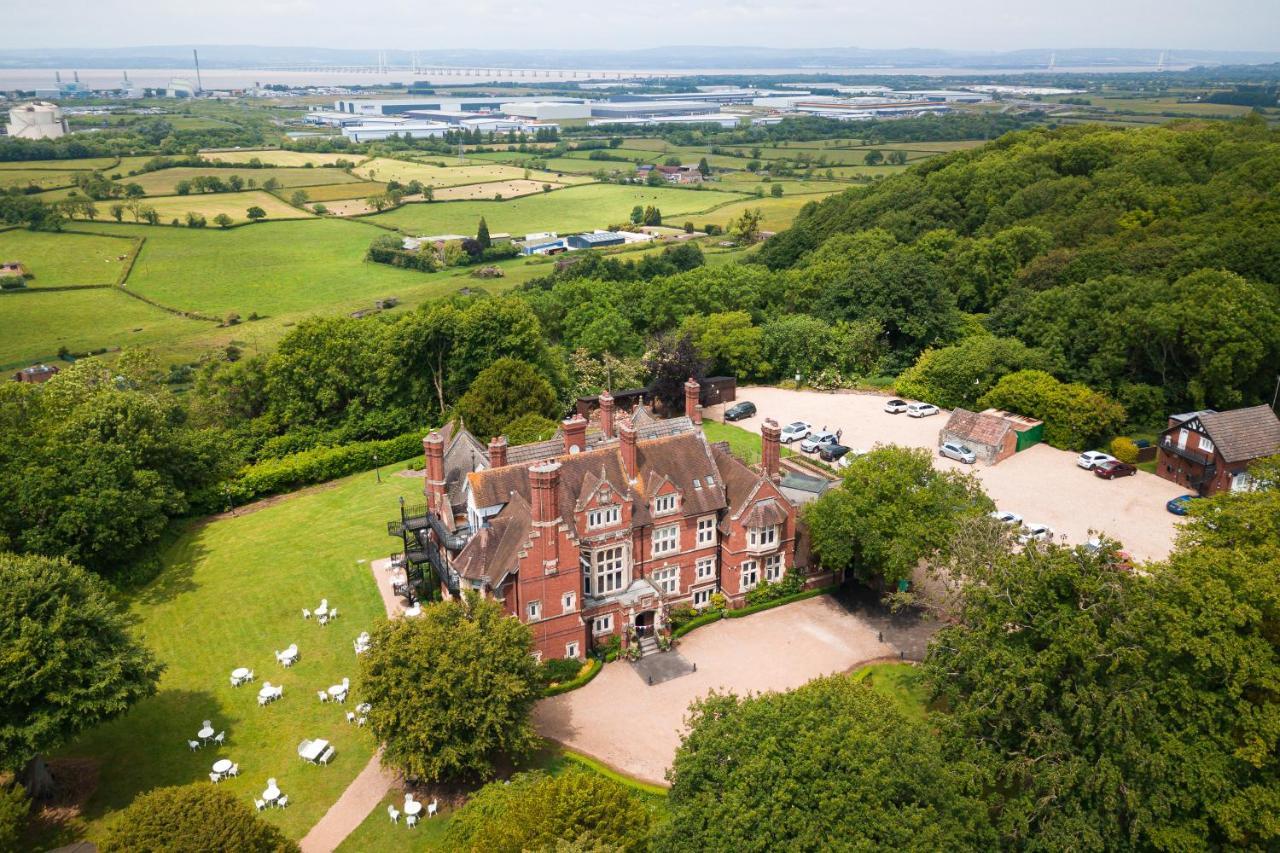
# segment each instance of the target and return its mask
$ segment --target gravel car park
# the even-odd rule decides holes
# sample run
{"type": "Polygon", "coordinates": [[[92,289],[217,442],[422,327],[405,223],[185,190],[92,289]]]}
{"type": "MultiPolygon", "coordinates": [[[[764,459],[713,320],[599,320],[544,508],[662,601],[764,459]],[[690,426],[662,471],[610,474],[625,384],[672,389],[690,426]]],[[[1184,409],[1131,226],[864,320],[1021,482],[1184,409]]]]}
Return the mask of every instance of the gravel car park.
{"type": "MultiPolygon", "coordinates": [[[[1007,507],[1054,530],[1055,536],[1072,544],[1084,544],[1094,535],[1105,534],[1118,540],[1137,561],[1161,559],[1171,550],[1177,519],[1165,506],[1169,500],[1185,493],[1185,488],[1145,472],[1107,481],[1076,465],[1078,454],[1039,444],[991,466],[983,464],[967,465],[937,456],[939,433],[947,418],[904,418],[885,412],[885,403],[893,398],[878,394],[793,391],[767,387],[739,388],[739,394],[754,401],[759,413],[736,424],[757,434],[764,417],[787,423],[797,420],[825,425],[831,431],[841,430],[841,445],[868,450],[879,444],[896,444],[928,449],[935,467],[963,470],[977,477],[998,508],[1007,507]]],[[[853,459],[851,452],[841,462],[853,459]]]]}

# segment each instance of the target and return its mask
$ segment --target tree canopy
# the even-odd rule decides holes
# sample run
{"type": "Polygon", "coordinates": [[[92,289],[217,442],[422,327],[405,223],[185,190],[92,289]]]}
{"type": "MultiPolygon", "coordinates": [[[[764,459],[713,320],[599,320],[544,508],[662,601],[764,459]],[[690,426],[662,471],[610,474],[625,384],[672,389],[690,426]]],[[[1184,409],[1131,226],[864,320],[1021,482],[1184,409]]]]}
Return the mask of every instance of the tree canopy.
{"type": "Polygon", "coordinates": [[[818,679],[790,692],[746,698],[713,693],[693,705],[689,730],[670,768],[669,823],[659,831],[658,850],[818,851],[839,848],[871,850],[985,850],[991,839],[980,804],[965,792],[963,768],[945,762],[938,743],[925,725],[908,718],[888,700],[844,674],[818,679]]]}
{"type": "Polygon", "coordinates": [[[158,788],[139,795],[132,803],[113,818],[98,846],[103,853],[165,853],[178,850],[199,853],[234,850],[249,853],[295,853],[300,849],[279,828],[258,816],[247,801],[223,788],[205,783],[158,788]]]}
{"type": "Polygon", "coordinates": [[[529,627],[507,616],[500,605],[469,592],[463,599],[424,606],[421,617],[383,622],[372,631],[372,650],[361,657],[361,699],[373,705],[368,717],[372,731],[385,745],[383,760],[412,779],[432,782],[488,778],[498,757],[521,759],[539,742],[528,717],[541,692],[529,627]]]}
{"type": "Polygon", "coordinates": [[[589,850],[643,851],[649,849],[652,816],[646,806],[627,787],[598,773],[582,769],[570,769],[552,777],[540,772],[520,774],[507,782],[487,784],[452,817],[445,835],[448,849],[481,853],[518,853],[535,850],[558,850],[561,842],[580,845],[589,850]]]}
{"type": "Polygon", "coordinates": [[[37,757],[66,743],[79,732],[125,713],[134,703],[154,693],[163,667],[131,633],[128,618],[115,604],[104,581],[65,560],[0,553],[0,680],[0,770],[24,770],[27,786],[41,793],[48,784],[37,757]]]}
{"type": "Polygon", "coordinates": [[[528,363],[512,358],[501,358],[489,365],[479,374],[458,403],[457,413],[472,433],[481,438],[487,438],[499,434],[508,424],[530,415],[552,420],[558,413],[557,399],[551,385],[528,363]]]}

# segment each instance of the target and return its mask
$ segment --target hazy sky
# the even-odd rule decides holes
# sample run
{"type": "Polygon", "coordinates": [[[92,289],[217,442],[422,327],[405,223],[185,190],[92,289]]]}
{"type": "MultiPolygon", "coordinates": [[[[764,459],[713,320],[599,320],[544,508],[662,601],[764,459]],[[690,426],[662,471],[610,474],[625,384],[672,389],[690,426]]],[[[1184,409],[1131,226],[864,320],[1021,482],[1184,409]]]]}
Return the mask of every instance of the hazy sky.
{"type": "Polygon", "coordinates": [[[155,44],[241,44],[420,49],[451,47],[637,48],[682,44],[755,45],[785,47],[947,48],[971,50],[1005,50],[1021,48],[1107,47],[1274,49],[1280,46],[1280,0],[879,0],[654,0],[637,4],[589,0],[374,0],[63,0],[52,7],[29,0],[0,0],[5,47],[116,47],[155,44]]]}

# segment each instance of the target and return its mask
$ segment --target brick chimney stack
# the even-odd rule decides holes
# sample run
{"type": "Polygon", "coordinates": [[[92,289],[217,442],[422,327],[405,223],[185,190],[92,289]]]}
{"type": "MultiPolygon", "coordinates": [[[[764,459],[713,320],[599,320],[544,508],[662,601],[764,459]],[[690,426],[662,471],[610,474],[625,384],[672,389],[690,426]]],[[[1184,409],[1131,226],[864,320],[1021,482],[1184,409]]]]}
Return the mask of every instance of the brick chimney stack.
{"type": "Polygon", "coordinates": [[[699,405],[700,387],[699,383],[691,376],[684,385],[685,395],[685,414],[695,424],[701,424],[701,410],[699,405]]]}
{"type": "Polygon", "coordinates": [[[599,401],[601,416],[601,427],[607,438],[612,438],[614,435],[614,399],[607,389],[599,396],[599,401]]]}
{"type": "Polygon", "coordinates": [[[534,547],[543,564],[544,570],[554,572],[558,566],[559,525],[561,518],[558,502],[558,486],[560,463],[552,461],[532,466],[529,470],[531,497],[532,526],[538,537],[534,547]]]}
{"type": "Polygon", "coordinates": [[[637,438],[635,428],[625,419],[619,423],[618,430],[620,441],[620,450],[624,472],[629,481],[635,481],[638,476],[637,449],[637,438]]]}
{"type": "Polygon", "coordinates": [[[507,458],[508,442],[505,436],[498,435],[492,438],[488,446],[489,463],[491,468],[499,468],[508,465],[507,458]]]}
{"type": "Polygon", "coordinates": [[[444,465],[444,438],[438,431],[432,431],[423,441],[425,461],[425,475],[424,492],[427,498],[429,510],[434,513],[451,530],[454,523],[452,508],[448,499],[444,465]]]}
{"type": "Polygon", "coordinates": [[[772,419],[766,419],[761,426],[762,440],[762,465],[765,475],[774,480],[779,479],[780,467],[780,438],[781,430],[777,422],[772,419]]]}
{"type": "Polygon", "coordinates": [[[576,414],[562,422],[565,446],[565,453],[580,452],[586,450],[586,432],[587,422],[580,414],[576,414]]]}

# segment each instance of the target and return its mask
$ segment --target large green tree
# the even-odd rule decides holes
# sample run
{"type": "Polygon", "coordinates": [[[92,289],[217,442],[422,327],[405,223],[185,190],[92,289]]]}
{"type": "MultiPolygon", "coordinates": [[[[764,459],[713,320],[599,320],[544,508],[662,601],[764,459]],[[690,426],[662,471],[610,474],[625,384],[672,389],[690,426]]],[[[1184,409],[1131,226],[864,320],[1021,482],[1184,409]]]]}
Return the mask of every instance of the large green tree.
{"type": "Polygon", "coordinates": [[[539,772],[520,774],[508,782],[488,784],[451,817],[446,834],[446,845],[452,850],[482,853],[519,853],[536,850],[559,850],[561,843],[577,844],[588,850],[641,851],[649,849],[652,814],[627,787],[600,774],[583,769],[571,769],[552,777],[539,772]]]}
{"type": "Polygon", "coordinates": [[[878,447],[850,463],[839,486],[828,491],[805,510],[804,519],[810,530],[813,548],[826,568],[851,570],[854,577],[867,584],[878,584],[911,578],[920,561],[944,559],[956,530],[968,519],[989,512],[995,507],[972,476],[952,470],[936,470],[928,450],[890,446],[878,447]]]}
{"type": "Polygon", "coordinates": [[[469,592],[463,599],[427,605],[420,617],[383,622],[374,628],[372,650],[361,657],[361,699],[372,704],[368,724],[385,746],[383,760],[412,779],[434,782],[488,778],[500,758],[522,759],[539,742],[528,717],[541,692],[529,627],[507,616],[500,605],[469,592]]]}
{"type": "Polygon", "coordinates": [[[300,848],[273,824],[259,817],[247,801],[224,788],[203,783],[158,788],[141,795],[112,819],[98,846],[103,853],[166,853],[180,851],[195,853],[214,853],[218,851],[244,851],[248,853],[296,853],[300,848]]]}
{"type": "Polygon", "coordinates": [[[513,358],[502,358],[492,363],[479,374],[457,404],[457,412],[469,430],[479,437],[486,438],[499,434],[507,424],[530,414],[553,419],[559,414],[555,392],[545,378],[530,364],[513,358]]]}
{"type": "Polygon", "coordinates": [[[911,719],[864,683],[839,675],[813,681],[791,692],[746,698],[713,693],[693,705],[688,731],[670,769],[669,820],[655,845],[659,850],[758,851],[786,850],[813,851],[836,849],[868,850],[957,851],[990,849],[991,838],[981,806],[965,793],[962,767],[946,762],[929,727],[911,719]]]}
{"type": "Polygon", "coordinates": [[[34,796],[46,795],[53,784],[40,756],[65,744],[79,732],[125,713],[135,702],[154,693],[163,667],[131,633],[129,619],[114,602],[104,581],[65,560],[0,553],[0,706],[0,770],[20,772],[23,783],[34,796]]]}
{"type": "Polygon", "coordinates": [[[1044,420],[1046,442],[1055,447],[1079,451],[1084,450],[1118,431],[1127,420],[1123,406],[1101,393],[1077,383],[1063,383],[1042,370],[1021,370],[1004,376],[988,391],[977,400],[978,407],[992,407],[1044,420]]]}
{"type": "Polygon", "coordinates": [[[1027,369],[1046,369],[1049,360],[1043,353],[1028,347],[1017,339],[980,334],[967,337],[956,344],[938,349],[926,349],[912,366],[899,376],[895,386],[897,393],[913,399],[928,401],[945,408],[975,407],[979,398],[1006,374],[1027,369]]]}

